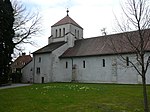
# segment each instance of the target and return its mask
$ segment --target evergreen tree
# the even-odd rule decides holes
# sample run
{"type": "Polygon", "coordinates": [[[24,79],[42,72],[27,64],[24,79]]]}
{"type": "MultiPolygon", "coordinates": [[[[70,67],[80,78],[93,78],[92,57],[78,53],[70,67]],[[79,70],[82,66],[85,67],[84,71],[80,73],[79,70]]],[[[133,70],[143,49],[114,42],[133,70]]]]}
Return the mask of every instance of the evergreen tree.
{"type": "Polygon", "coordinates": [[[10,71],[10,64],[12,57],[11,59],[11,55],[13,52],[14,47],[13,40],[12,40],[14,36],[13,24],[14,22],[14,17],[12,5],[10,1],[11,0],[0,0],[0,84],[5,83],[9,82],[8,81],[8,75],[10,71]]]}

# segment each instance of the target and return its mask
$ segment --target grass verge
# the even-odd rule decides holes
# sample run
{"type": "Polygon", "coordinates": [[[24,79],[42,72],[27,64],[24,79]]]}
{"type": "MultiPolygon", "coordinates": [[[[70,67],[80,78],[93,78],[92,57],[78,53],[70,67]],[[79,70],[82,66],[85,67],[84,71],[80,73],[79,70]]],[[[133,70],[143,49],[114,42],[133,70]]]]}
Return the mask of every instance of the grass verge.
{"type": "MultiPolygon", "coordinates": [[[[35,84],[31,86],[14,88],[8,89],[4,89],[0,90],[0,112],[144,112],[143,109],[143,103],[142,86],[140,85],[126,85],[104,84],[90,84],[68,83],[50,83],[48,84],[35,84]]],[[[148,93],[148,98],[150,102],[150,86],[147,87],[148,93]]]]}

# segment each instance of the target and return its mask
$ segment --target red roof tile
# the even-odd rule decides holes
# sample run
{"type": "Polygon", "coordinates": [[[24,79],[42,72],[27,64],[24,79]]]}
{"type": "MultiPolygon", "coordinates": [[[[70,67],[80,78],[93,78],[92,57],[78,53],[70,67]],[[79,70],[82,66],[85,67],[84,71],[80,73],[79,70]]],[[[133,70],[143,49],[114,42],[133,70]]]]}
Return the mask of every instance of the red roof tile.
{"type": "MultiPolygon", "coordinates": [[[[125,35],[129,35],[127,36],[131,37],[131,40],[134,45],[137,46],[139,45],[140,39],[138,36],[136,31],[132,32],[129,32],[117,34],[102,36],[90,38],[86,39],[78,40],[75,42],[75,46],[71,48],[70,48],[61,56],[62,58],[71,57],[91,56],[98,55],[106,55],[120,53],[131,53],[135,52],[135,50],[128,40],[125,35]]],[[[146,45],[145,50],[150,51],[150,30],[146,30],[146,32],[145,32],[147,36],[143,39],[145,39],[144,44],[146,45]]]]}
{"type": "Polygon", "coordinates": [[[82,27],[75,22],[72,18],[67,15],[68,16],[66,16],[62,19],[53,25],[51,26],[53,27],[66,24],[72,24],[83,29],[82,27]]]}
{"type": "Polygon", "coordinates": [[[22,68],[30,62],[31,62],[32,58],[30,55],[21,55],[23,56],[19,56],[11,65],[11,68],[22,68]]]}
{"type": "Polygon", "coordinates": [[[67,42],[57,42],[49,44],[38,50],[34,52],[33,53],[33,54],[37,54],[50,53],[61,46],[65,44],[67,42]]]}

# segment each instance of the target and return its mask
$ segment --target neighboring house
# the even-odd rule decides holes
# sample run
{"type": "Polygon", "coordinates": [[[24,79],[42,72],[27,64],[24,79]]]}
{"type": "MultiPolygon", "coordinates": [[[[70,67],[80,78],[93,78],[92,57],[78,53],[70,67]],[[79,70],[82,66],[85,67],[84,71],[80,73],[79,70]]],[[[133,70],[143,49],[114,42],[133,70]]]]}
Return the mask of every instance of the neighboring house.
{"type": "MultiPolygon", "coordinates": [[[[133,51],[129,47],[126,43],[120,43],[119,39],[123,39],[123,33],[103,36],[96,37],[84,39],[83,36],[83,28],[79,25],[71,18],[69,16],[67,12],[67,16],[62,19],[56,23],[51,27],[51,35],[48,40],[49,44],[33,53],[33,60],[31,65],[29,64],[25,66],[26,70],[30,70],[32,64],[33,70],[32,68],[33,74],[33,82],[36,83],[59,82],[73,82],[71,81],[77,82],[100,83],[114,83],[133,84],[137,84],[142,82],[141,78],[131,65],[129,64],[129,60],[135,60],[135,55],[133,51]],[[114,44],[119,52],[115,52],[112,48],[112,40],[114,44]],[[118,58],[118,53],[122,54],[126,60],[122,60],[118,58]]],[[[148,68],[147,77],[147,83],[150,83],[150,68],[148,68]]],[[[148,44],[147,51],[147,59],[150,55],[150,44],[148,44]]],[[[28,72],[22,75],[28,76],[28,72]]],[[[130,34],[137,32],[128,32],[130,34]]]]}
{"type": "MultiPolygon", "coordinates": [[[[30,65],[31,60],[32,62],[32,57],[29,55],[25,55],[25,53],[21,53],[23,54],[17,58],[11,65],[11,69],[13,74],[25,74],[23,72],[25,66],[28,64],[30,65]]],[[[22,79],[24,79],[23,76],[24,75],[22,75],[22,79]]],[[[27,74],[29,74],[28,72],[27,74]]],[[[32,75],[33,77],[33,74],[32,75]]]]}
{"type": "Polygon", "coordinates": [[[22,68],[22,82],[27,83],[33,83],[33,60],[31,61],[22,68]]]}

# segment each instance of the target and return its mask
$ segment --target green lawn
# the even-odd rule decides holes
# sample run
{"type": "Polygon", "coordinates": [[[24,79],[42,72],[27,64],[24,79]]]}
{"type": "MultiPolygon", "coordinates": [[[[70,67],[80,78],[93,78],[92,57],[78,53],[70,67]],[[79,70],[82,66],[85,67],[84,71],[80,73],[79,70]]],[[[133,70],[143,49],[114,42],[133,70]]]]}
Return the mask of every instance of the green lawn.
{"type": "MultiPolygon", "coordinates": [[[[142,86],[140,85],[126,85],[104,84],[89,84],[69,83],[51,83],[47,84],[35,84],[31,86],[6,89],[0,90],[0,112],[143,112],[143,105],[142,86]]],[[[148,86],[148,87],[149,101],[150,103],[150,86],[148,86]]]]}

